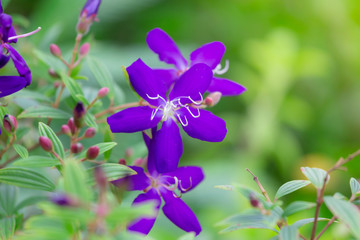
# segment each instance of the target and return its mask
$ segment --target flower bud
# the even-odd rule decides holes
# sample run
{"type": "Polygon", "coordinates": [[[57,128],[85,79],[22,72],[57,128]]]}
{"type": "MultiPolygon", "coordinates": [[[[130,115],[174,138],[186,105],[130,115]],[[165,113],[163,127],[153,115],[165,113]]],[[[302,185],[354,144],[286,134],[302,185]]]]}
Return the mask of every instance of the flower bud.
{"type": "Polygon", "coordinates": [[[85,131],[84,137],[86,138],[90,138],[94,137],[94,136],[96,133],[96,129],[91,127],[89,128],[85,131]]]}
{"type": "Polygon", "coordinates": [[[98,92],[97,96],[98,98],[102,98],[106,96],[109,92],[109,88],[105,87],[103,88],[101,88],[98,92]]]}
{"type": "Polygon", "coordinates": [[[59,49],[58,45],[54,44],[50,44],[50,48],[49,46],[51,54],[57,57],[61,57],[62,55],[60,48],[59,49]]]}
{"type": "Polygon", "coordinates": [[[222,94],[219,92],[212,92],[214,93],[210,93],[205,99],[205,105],[210,106],[210,107],[214,106],[220,101],[222,94]]]}
{"type": "Polygon", "coordinates": [[[62,133],[68,136],[71,136],[72,134],[70,127],[67,125],[62,125],[61,129],[62,133]]]}
{"type": "Polygon", "coordinates": [[[81,46],[79,50],[79,54],[81,57],[85,57],[88,53],[90,50],[90,43],[86,42],[88,43],[85,43],[81,46]]]}
{"type": "Polygon", "coordinates": [[[59,81],[55,81],[53,84],[54,88],[57,89],[60,85],[61,83],[59,81]]]}
{"type": "Polygon", "coordinates": [[[67,125],[68,125],[70,129],[72,134],[74,134],[76,131],[76,127],[74,121],[73,117],[72,119],[71,117],[68,121],[67,125]]]}
{"type": "Polygon", "coordinates": [[[71,152],[75,154],[80,153],[83,149],[83,145],[80,143],[74,143],[76,144],[71,144],[70,148],[71,152]]]}
{"type": "Polygon", "coordinates": [[[44,136],[40,136],[39,141],[40,145],[43,149],[44,150],[48,152],[51,152],[53,148],[53,146],[52,142],[49,138],[44,136]]]}
{"type": "Polygon", "coordinates": [[[86,155],[87,159],[95,159],[99,154],[99,147],[97,146],[93,146],[91,147],[90,147],[87,151],[86,155]]]}
{"type": "Polygon", "coordinates": [[[86,111],[84,106],[82,102],[78,102],[75,107],[73,113],[74,119],[74,123],[77,128],[81,128],[81,127],[83,123],[83,119],[85,115],[86,111]]]}
{"type": "Polygon", "coordinates": [[[50,200],[55,204],[61,206],[77,206],[78,204],[78,202],[74,199],[67,195],[63,193],[53,193],[52,195],[51,193],[50,200]]]}
{"type": "Polygon", "coordinates": [[[124,165],[126,165],[126,160],[122,158],[123,159],[119,159],[118,163],[124,165]]]}
{"type": "Polygon", "coordinates": [[[133,165],[141,167],[142,166],[145,164],[145,159],[141,158],[139,158],[135,160],[134,161],[133,165]]]}
{"type": "Polygon", "coordinates": [[[258,208],[260,205],[260,203],[257,197],[252,193],[250,193],[249,197],[250,203],[253,207],[258,208]]]}
{"type": "Polygon", "coordinates": [[[54,69],[50,68],[48,71],[48,74],[52,77],[56,79],[60,78],[60,77],[54,69]]]}
{"type": "Polygon", "coordinates": [[[16,131],[17,127],[17,121],[15,117],[11,115],[6,114],[3,119],[3,125],[6,131],[9,131],[7,132],[12,133],[16,131]]]}

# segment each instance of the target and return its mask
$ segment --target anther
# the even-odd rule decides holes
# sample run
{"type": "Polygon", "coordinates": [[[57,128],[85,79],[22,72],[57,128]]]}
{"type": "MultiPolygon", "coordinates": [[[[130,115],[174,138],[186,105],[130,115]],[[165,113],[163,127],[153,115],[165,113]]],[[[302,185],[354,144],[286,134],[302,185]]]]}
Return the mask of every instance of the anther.
{"type": "Polygon", "coordinates": [[[213,73],[220,75],[221,75],[227,72],[229,68],[229,60],[226,60],[225,62],[225,66],[222,70],[221,68],[222,68],[221,64],[218,64],[214,70],[213,69],[213,73]]]}
{"type": "Polygon", "coordinates": [[[190,186],[187,188],[183,188],[183,187],[181,183],[181,181],[179,181],[179,187],[182,192],[186,192],[190,190],[192,187],[192,179],[190,176],[190,186]]]}
{"type": "Polygon", "coordinates": [[[41,29],[41,27],[38,27],[37,29],[31,32],[25,34],[14,36],[8,38],[8,41],[14,40],[15,39],[22,38],[33,35],[34,34],[40,31],[41,29]]]}
{"type": "Polygon", "coordinates": [[[176,198],[181,198],[182,196],[182,194],[181,191],[179,195],[178,195],[174,192],[172,192],[173,196],[176,198]]]}

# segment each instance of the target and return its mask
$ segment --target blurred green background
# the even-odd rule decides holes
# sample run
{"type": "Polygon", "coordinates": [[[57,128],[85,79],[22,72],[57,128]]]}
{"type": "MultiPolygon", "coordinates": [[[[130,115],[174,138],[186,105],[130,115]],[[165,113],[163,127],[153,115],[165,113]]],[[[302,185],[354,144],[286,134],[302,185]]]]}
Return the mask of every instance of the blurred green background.
{"type": "MultiPolygon", "coordinates": [[[[184,153],[180,165],[201,165],[206,173],[206,179],[200,186],[183,197],[199,218],[204,230],[197,239],[211,240],[220,239],[268,239],[274,234],[267,230],[245,230],[219,235],[220,227],[214,225],[228,216],[249,208],[249,202],[237,193],[214,189],[215,185],[238,183],[257,189],[256,185],[245,168],[249,168],[258,176],[272,198],[280,185],[290,180],[305,178],[298,169],[303,166],[330,168],[340,156],[346,156],[360,148],[360,81],[359,77],[360,55],[360,2],[356,0],[226,0],[222,1],[212,0],[103,0],[99,13],[99,22],[94,23],[87,38],[92,44],[91,55],[100,59],[111,71],[115,79],[123,90],[125,101],[129,102],[135,99],[126,83],[120,66],[127,66],[140,57],[149,65],[154,67],[164,66],[148,48],[145,41],[147,32],[156,27],[162,28],[174,39],[186,57],[194,50],[207,42],[222,41],[227,48],[224,58],[230,60],[230,70],[223,76],[245,85],[247,91],[240,96],[223,98],[220,103],[211,110],[227,122],[228,134],[223,143],[207,143],[184,136],[184,153]]],[[[11,0],[6,10],[21,27],[19,32],[28,32],[41,25],[41,32],[18,43],[31,67],[39,69],[40,64],[32,53],[33,47],[48,52],[49,43],[57,43],[66,54],[73,45],[77,20],[85,0],[11,0]]],[[[337,191],[348,196],[350,192],[348,183],[351,176],[360,178],[360,162],[355,160],[347,165],[348,172],[334,172],[326,194],[332,194],[337,191]]],[[[119,144],[113,154],[114,161],[123,157],[125,148],[133,148],[141,156],[144,150],[140,134],[116,134],[116,140],[119,144]]],[[[149,236],[155,239],[175,239],[183,233],[161,214],[149,236]]],[[[284,198],[285,204],[295,200],[315,201],[316,191],[309,186],[284,198]]],[[[342,225],[334,225],[323,239],[349,239],[342,225]]],[[[302,218],[314,216],[314,208],[289,218],[290,223],[302,218]]],[[[46,69],[35,70],[33,82],[41,83],[41,79],[47,77],[46,69]]],[[[97,86],[95,80],[85,65],[83,74],[90,80],[81,84],[97,86]]],[[[305,226],[302,230],[303,235],[309,236],[310,228],[305,226]]],[[[326,217],[330,215],[323,206],[321,216],[326,217]]],[[[129,194],[126,202],[130,203],[136,194],[129,194]]]]}

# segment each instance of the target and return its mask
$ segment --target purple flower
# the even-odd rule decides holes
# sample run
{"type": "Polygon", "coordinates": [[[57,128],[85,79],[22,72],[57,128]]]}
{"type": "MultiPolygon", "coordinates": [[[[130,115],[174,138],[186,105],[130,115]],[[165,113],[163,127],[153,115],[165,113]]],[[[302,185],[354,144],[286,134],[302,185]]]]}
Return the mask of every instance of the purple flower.
{"type": "Polygon", "coordinates": [[[93,19],[97,15],[99,7],[101,3],[101,0],[88,0],[85,4],[81,12],[81,16],[86,16],[86,18],[93,17],[93,19]]]}
{"type": "MultiPolygon", "coordinates": [[[[180,197],[184,193],[194,188],[205,178],[201,167],[191,166],[178,167],[176,170],[165,174],[159,174],[156,170],[146,174],[141,167],[133,166],[130,167],[138,173],[132,176],[126,177],[112,182],[115,186],[120,187],[126,186],[128,191],[140,190],[144,190],[145,193],[139,194],[133,202],[133,205],[141,204],[147,201],[153,201],[156,203],[155,210],[157,216],[163,198],[165,203],[162,209],[166,217],[178,227],[187,232],[195,232],[197,236],[201,231],[201,227],[197,218],[193,212],[180,197]],[[174,191],[178,191],[180,195],[178,196],[174,191]]],[[[155,223],[156,218],[157,217],[145,218],[143,217],[135,220],[128,225],[128,230],[148,234],[155,223]]]]}
{"type": "Polygon", "coordinates": [[[177,80],[168,95],[166,86],[161,81],[155,73],[141,59],[137,59],[127,70],[131,84],[136,92],[148,103],[148,106],[143,106],[128,108],[108,117],[107,121],[112,132],[124,132],[128,133],[140,131],[156,127],[159,122],[162,121],[162,126],[160,130],[154,132],[154,137],[155,145],[154,152],[156,156],[156,170],[163,173],[175,170],[182,154],[182,141],[177,122],[181,123],[184,130],[189,136],[205,141],[216,142],[220,142],[225,138],[227,131],[225,121],[209,112],[200,108],[203,101],[202,95],[208,87],[212,78],[212,71],[206,64],[200,63],[194,65],[177,80]]]}
{"type": "MultiPolygon", "coordinates": [[[[220,63],[225,51],[225,47],[223,43],[215,41],[204,45],[194,51],[190,55],[190,66],[185,58],[184,58],[176,44],[166,32],[159,28],[155,28],[148,33],[146,41],[150,49],[158,55],[160,60],[169,64],[173,64],[176,69],[157,69],[156,71],[163,79],[166,86],[171,87],[178,77],[194,65],[198,63],[205,63],[212,69],[214,74],[220,75],[226,72],[228,68],[228,61],[226,61],[226,65],[224,69],[221,69],[220,63]]],[[[246,89],[241,85],[228,79],[213,77],[211,82],[206,90],[209,92],[220,92],[224,96],[229,96],[238,95],[244,92],[246,89]]]]}

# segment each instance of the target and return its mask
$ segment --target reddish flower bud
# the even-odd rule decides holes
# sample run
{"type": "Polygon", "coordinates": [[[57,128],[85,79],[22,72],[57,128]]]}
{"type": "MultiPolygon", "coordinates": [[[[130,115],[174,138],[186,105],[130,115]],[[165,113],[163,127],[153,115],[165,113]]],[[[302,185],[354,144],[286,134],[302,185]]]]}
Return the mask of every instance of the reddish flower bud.
{"type": "Polygon", "coordinates": [[[72,134],[70,127],[67,125],[62,125],[61,129],[62,133],[66,135],[71,136],[72,134]]]}
{"type": "Polygon", "coordinates": [[[124,165],[126,165],[126,160],[122,158],[123,159],[119,159],[118,163],[124,165]]]}
{"type": "Polygon", "coordinates": [[[43,149],[44,150],[48,152],[51,152],[53,148],[53,146],[52,142],[49,138],[44,136],[40,136],[39,141],[40,145],[43,149]]]}
{"type": "Polygon", "coordinates": [[[84,137],[86,138],[90,138],[94,137],[94,136],[96,133],[96,129],[91,127],[89,128],[85,131],[84,137]]]}
{"type": "Polygon", "coordinates": [[[90,43],[86,42],[88,43],[85,43],[81,46],[79,50],[79,54],[81,57],[85,57],[88,53],[90,50],[90,43]]]}
{"type": "Polygon", "coordinates": [[[74,121],[73,117],[72,119],[71,117],[68,121],[67,125],[68,125],[70,129],[72,134],[74,134],[76,131],[76,127],[74,121]]]}
{"type": "Polygon", "coordinates": [[[72,153],[76,154],[81,152],[83,149],[83,145],[80,143],[74,143],[76,144],[71,144],[71,145],[70,149],[72,153]]]}
{"type": "Polygon", "coordinates": [[[62,54],[60,48],[59,49],[58,45],[54,44],[50,44],[50,50],[51,54],[57,57],[61,57],[62,54]]]}
{"type": "Polygon", "coordinates": [[[84,106],[82,102],[78,102],[75,107],[73,113],[74,119],[74,123],[77,128],[81,128],[83,123],[83,119],[85,115],[86,111],[84,106]]]}
{"type": "Polygon", "coordinates": [[[250,193],[249,197],[250,203],[252,206],[256,208],[260,206],[260,203],[257,197],[252,193],[250,193]]]}
{"type": "Polygon", "coordinates": [[[52,77],[56,79],[60,78],[60,77],[55,70],[50,68],[48,71],[48,74],[52,77]]]}
{"type": "Polygon", "coordinates": [[[108,94],[109,90],[109,88],[105,87],[103,88],[101,88],[98,92],[98,93],[97,97],[99,98],[103,98],[104,97],[108,94]]]}
{"type": "Polygon", "coordinates": [[[144,165],[145,161],[145,159],[141,158],[139,158],[135,160],[133,164],[133,165],[137,166],[141,166],[140,167],[144,165]]]}
{"type": "Polygon", "coordinates": [[[16,131],[17,127],[17,121],[15,117],[11,115],[8,115],[6,114],[3,119],[3,125],[6,131],[9,131],[7,132],[12,133],[16,131]]]}
{"type": "Polygon", "coordinates": [[[97,146],[94,146],[90,147],[87,151],[87,155],[86,153],[87,159],[94,159],[98,156],[99,152],[99,147],[97,146]]]}
{"type": "Polygon", "coordinates": [[[206,105],[211,107],[216,105],[220,100],[222,95],[220,92],[212,92],[214,93],[210,93],[205,99],[205,103],[206,105]]]}
{"type": "Polygon", "coordinates": [[[56,89],[60,86],[60,82],[59,81],[55,81],[53,84],[54,88],[56,89]]]}

